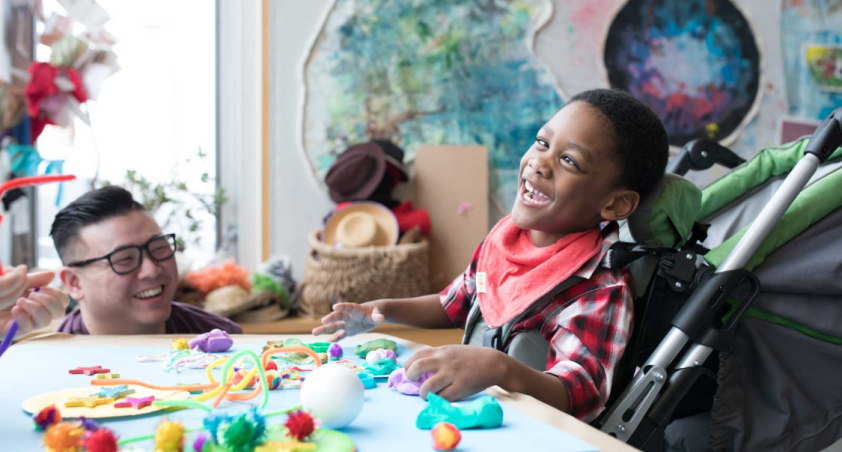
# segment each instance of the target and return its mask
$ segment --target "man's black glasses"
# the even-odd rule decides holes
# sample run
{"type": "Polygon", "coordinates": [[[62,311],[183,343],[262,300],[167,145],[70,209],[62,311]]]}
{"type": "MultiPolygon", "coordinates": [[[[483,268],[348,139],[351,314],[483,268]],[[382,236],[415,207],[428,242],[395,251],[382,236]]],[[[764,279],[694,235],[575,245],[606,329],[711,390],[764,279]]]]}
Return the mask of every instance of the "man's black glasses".
{"type": "Polygon", "coordinates": [[[119,275],[123,275],[131,273],[141,267],[143,256],[143,250],[145,250],[152,260],[157,262],[161,262],[170,258],[175,254],[176,248],[176,234],[166,234],[168,235],[158,236],[151,239],[144,245],[140,246],[127,246],[119,248],[104,256],[83,261],[71,263],[66,266],[71,267],[83,267],[95,262],[107,259],[113,271],[119,275]]]}

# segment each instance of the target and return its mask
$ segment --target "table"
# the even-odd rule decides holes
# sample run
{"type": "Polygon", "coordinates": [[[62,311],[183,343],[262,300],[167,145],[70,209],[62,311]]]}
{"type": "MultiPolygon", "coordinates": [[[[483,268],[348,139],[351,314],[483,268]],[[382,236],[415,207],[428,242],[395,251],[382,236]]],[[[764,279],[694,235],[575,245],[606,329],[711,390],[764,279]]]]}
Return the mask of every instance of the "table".
{"type": "MultiPolygon", "coordinates": [[[[432,346],[438,346],[450,344],[457,344],[461,342],[464,331],[460,329],[421,329],[398,324],[383,323],[375,329],[374,333],[386,334],[417,343],[432,346]]],[[[245,334],[286,334],[299,335],[304,334],[309,335],[313,328],[322,325],[319,317],[288,317],[277,321],[262,323],[240,323],[245,334]]]]}
{"type": "MultiPolygon", "coordinates": [[[[58,388],[68,388],[66,363],[59,369],[51,368],[51,362],[74,359],[66,357],[75,353],[62,353],[50,359],[49,352],[43,355],[44,359],[32,363],[32,368],[19,371],[7,365],[23,362],[22,358],[49,350],[66,350],[78,347],[80,354],[98,350],[101,356],[108,356],[107,349],[129,347],[133,350],[162,350],[168,348],[176,336],[170,335],[150,336],[73,336],[61,334],[53,334],[28,340],[14,346],[0,360],[0,385],[4,388],[0,394],[0,408],[4,413],[4,418],[21,415],[20,402],[33,395],[55,389],[47,387],[42,391],[32,387],[32,373],[44,372],[48,368],[55,372],[55,380],[64,379],[65,383],[58,388]]],[[[636,450],[566,414],[525,395],[510,393],[493,386],[486,391],[504,404],[504,410],[510,410],[504,419],[504,427],[509,419],[511,424],[520,426],[518,432],[527,431],[536,435],[557,429],[578,438],[603,451],[631,451],[636,450]],[[523,415],[519,421],[514,411],[523,415]]],[[[32,442],[33,430],[30,420],[15,417],[0,424],[0,437],[4,438],[3,443],[9,440],[32,442]]],[[[279,336],[244,335],[235,337],[235,347],[255,348],[264,344],[268,340],[279,340],[284,338],[279,336]]],[[[350,338],[357,342],[380,338],[392,339],[413,352],[427,346],[377,333],[369,333],[350,338]]],[[[372,416],[384,416],[371,410],[363,422],[364,411],[347,433],[352,436],[365,433],[371,435],[371,429],[366,433],[367,423],[372,423],[372,416]]],[[[150,425],[160,421],[158,416],[148,415],[136,421],[122,420],[105,424],[119,432],[118,427],[124,427],[130,422],[145,422],[150,425]]],[[[422,404],[421,399],[395,394],[396,402],[422,404]]],[[[188,413],[195,424],[201,419],[199,410],[187,410],[176,413],[188,413]]],[[[420,450],[431,450],[428,442],[412,444],[420,450]]],[[[392,397],[382,382],[375,391],[392,397]]],[[[376,447],[358,445],[360,452],[380,450],[376,447]]],[[[403,423],[410,423],[417,412],[405,414],[403,423]]],[[[306,342],[315,341],[314,336],[296,336],[306,342]]],[[[123,367],[130,367],[134,356],[127,356],[123,367]]],[[[111,365],[106,362],[98,363],[79,362],[78,365],[111,365]]],[[[89,380],[83,377],[77,380],[80,386],[87,385],[89,380]]],[[[200,379],[201,372],[180,379],[200,379]]],[[[294,391],[287,390],[282,397],[296,397],[294,391]]],[[[418,433],[417,428],[412,434],[429,437],[429,432],[418,433]]],[[[457,451],[477,450],[460,445],[457,451]]],[[[141,366],[161,366],[154,363],[146,363],[141,366]]],[[[157,371],[163,376],[163,371],[158,367],[157,371]]],[[[463,431],[463,444],[467,437],[463,431]]],[[[353,345],[343,341],[343,346],[353,345]]],[[[514,434],[509,430],[508,435],[514,434]]]]}

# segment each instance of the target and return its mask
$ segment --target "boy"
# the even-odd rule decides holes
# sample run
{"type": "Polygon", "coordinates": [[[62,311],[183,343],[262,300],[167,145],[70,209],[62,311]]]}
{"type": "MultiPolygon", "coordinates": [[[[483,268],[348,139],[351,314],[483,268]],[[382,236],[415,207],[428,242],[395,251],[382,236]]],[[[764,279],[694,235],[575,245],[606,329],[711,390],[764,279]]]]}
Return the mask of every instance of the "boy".
{"type": "MultiPolygon", "coordinates": [[[[472,303],[479,303],[484,321],[493,329],[511,320],[570,276],[583,278],[512,328],[513,335],[536,330],[549,344],[545,366],[535,369],[494,348],[459,345],[431,348],[416,352],[405,364],[407,376],[415,381],[424,373],[433,373],[421,387],[422,398],[431,392],[453,401],[497,385],[508,391],[524,393],[588,422],[602,411],[610,393],[614,368],[621,358],[631,334],[633,309],[629,275],[626,271],[598,268],[603,256],[618,237],[616,222],[629,217],[665,172],[669,144],[662,123],[649,108],[629,94],[613,90],[591,90],[575,95],[538,133],[536,140],[521,160],[517,197],[511,215],[498,223],[477,250],[467,270],[439,294],[403,300],[377,300],[360,305],[340,303],[322,320],[323,325],[313,330],[313,334],[333,333],[331,340],[371,330],[384,321],[424,328],[464,328],[472,303]]],[[[478,336],[472,333],[469,344],[480,344],[483,327],[478,336]]]]}
{"type": "Polygon", "coordinates": [[[188,305],[172,301],[178,281],[178,272],[175,257],[176,246],[174,234],[164,234],[151,214],[124,189],[114,186],[107,186],[87,193],[64,208],[55,217],[50,234],[64,266],[59,274],[65,288],[79,304],[79,308],[66,316],[58,331],[73,334],[115,335],[120,334],[201,334],[216,328],[232,333],[242,333],[240,327],[234,322],[188,305]]]}

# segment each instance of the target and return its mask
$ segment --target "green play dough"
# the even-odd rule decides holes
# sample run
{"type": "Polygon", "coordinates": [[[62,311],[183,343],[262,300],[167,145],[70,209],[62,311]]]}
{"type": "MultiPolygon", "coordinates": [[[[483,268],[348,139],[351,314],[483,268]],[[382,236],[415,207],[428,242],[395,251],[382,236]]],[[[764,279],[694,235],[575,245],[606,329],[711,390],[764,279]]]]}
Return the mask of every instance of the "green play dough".
{"type": "Polygon", "coordinates": [[[397,364],[390,359],[383,359],[376,364],[366,364],[365,369],[370,373],[376,376],[390,375],[392,372],[398,368],[397,364]]]}
{"type": "Polygon", "coordinates": [[[440,422],[448,422],[460,429],[481,428],[497,428],[502,424],[503,416],[502,406],[491,396],[482,396],[464,405],[452,404],[436,394],[427,395],[428,405],[419,414],[416,420],[416,428],[427,430],[431,429],[440,422]]]}
{"type": "Polygon", "coordinates": [[[397,356],[397,345],[395,341],[384,339],[376,339],[357,345],[354,353],[361,358],[365,358],[370,351],[381,349],[392,350],[397,356]]]}

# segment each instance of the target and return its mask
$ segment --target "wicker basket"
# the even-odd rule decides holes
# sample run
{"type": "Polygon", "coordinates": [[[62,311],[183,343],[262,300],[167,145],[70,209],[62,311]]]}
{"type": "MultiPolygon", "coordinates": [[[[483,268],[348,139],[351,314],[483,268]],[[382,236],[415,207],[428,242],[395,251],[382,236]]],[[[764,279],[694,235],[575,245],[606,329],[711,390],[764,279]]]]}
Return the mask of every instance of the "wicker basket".
{"type": "Polygon", "coordinates": [[[336,249],[319,240],[320,231],[316,231],[308,236],[309,253],[306,260],[299,307],[304,315],[317,316],[324,315],[332,311],[332,305],[336,302],[346,302],[359,303],[384,298],[402,298],[419,296],[429,294],[429,243],[422,239],[419,243],[403,244],[394,246],[336,249]]]}

